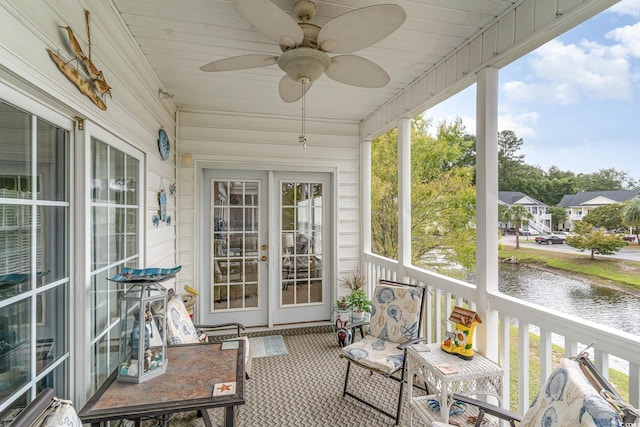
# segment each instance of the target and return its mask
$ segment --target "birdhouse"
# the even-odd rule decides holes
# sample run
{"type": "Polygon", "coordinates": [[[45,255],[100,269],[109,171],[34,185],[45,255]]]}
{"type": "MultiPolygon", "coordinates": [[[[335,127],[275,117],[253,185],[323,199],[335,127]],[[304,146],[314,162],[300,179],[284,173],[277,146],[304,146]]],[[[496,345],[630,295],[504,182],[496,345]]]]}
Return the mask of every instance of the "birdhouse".
{"type": "Polygon", "coordinates": [[[449,317],[449,321],[460,324],[470,328],[473,322],[482,323],[480,316],[476,312],[462,307],[456,306],[451,313],[449,317]]]}

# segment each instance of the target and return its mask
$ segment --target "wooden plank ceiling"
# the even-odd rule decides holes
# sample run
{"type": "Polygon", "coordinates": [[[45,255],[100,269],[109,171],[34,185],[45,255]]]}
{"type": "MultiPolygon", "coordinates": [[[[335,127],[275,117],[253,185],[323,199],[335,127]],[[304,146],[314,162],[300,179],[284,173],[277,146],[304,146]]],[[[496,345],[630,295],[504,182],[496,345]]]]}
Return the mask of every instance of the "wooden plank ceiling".
{"type": "MultiPolygon", "coordinates": [[[[285,73],[276,65],[248,70],[208,73],[200,71],[199,67],[212,61],[245,54],[281,54],[279,46],[255,30],[239,14],[228,0],[114,0],[114,3],[138,44],[177,106],[186,109],[293,116],[300,115],[301,102],[285,103],[278,96],[278,82],[285,73]]],[[[399,92],[513,6],[516,1],[500,0],[357,0],[321,1],[317,2],[317,13],[312,22],[321,27],[331,19],[354,9],[381,3],[395,3],[403,7],[407,13],[407,19],[402,26],[388,37],[372,46],[354,53],[372,61],[386,70],[391,77],[390,83],[380,90],[355,87],[336,82],[325,76],[318,79],[306,95],[306,112],[308,117],[357,121],[362,120],[399,92]]],[[[295,0],[271,0],[290,15],[295,0]]]]}

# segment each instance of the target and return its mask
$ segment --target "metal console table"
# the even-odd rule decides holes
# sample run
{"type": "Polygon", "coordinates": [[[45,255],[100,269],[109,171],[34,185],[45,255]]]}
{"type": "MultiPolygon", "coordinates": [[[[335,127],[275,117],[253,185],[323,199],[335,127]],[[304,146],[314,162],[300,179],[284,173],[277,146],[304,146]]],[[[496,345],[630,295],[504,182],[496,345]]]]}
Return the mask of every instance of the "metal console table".
{"type": "Polygon", "coordinates": [[[477,353],[473,356],[473,360],[463,360],[440,349],[440,343],[428,344],[429,351],[419,351],[412,347],[408,348],[408,388],[410,407],[410,424],[414,413],[428,423],[435,421],[449,422],[449,420],[456,421],[461,425],[466,425],[466,417],[477,415],[472,408],[467,408],[464,414],[450,417],[449,412],[452,402],[450,397],[453,392],[465,395],[490,395],[502,401],[503,370],[499,365],[477,353]],[[413,396],[413,390],[414,374],[425,382],[429,391],[436,394],[424,396],[413,396]],[[446,374],[437,366],[448,365],[454,367],[455,373],[446,374]],[[429,404],[429,399],[434,399],[439,402],[440,410],[433,410],[429,404]]]}

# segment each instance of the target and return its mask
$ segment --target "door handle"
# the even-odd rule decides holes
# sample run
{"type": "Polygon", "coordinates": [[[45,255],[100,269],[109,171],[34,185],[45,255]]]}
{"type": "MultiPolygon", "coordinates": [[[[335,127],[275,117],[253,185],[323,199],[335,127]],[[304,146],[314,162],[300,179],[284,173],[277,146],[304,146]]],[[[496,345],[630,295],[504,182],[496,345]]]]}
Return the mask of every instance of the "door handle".
{"type": "Polygon", "coordinates": [[[264,255],[259,259],[262,261],[267,261],[268,257],[265,255],[264,255]]]}
{"type": "Polygon", "coordinates": [[[269,247],[265,244],[264,244],[262,245],[261,246],[261,250],[267,250],[268,248],[269,247]]]}

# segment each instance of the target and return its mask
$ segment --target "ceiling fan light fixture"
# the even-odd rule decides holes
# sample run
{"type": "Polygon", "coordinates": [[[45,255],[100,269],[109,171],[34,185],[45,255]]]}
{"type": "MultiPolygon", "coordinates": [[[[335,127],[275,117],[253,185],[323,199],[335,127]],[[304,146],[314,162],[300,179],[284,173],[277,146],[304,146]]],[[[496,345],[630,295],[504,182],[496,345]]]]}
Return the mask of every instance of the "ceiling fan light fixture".
{"type": "Polygon", "coordinates": [[[287,51],[278,57],[278,65],[290,78],[297,82],[304,82],[302,81],[312,82],[319,78],[331,64],[331,58],[325,53],[321,51],[309,48],[300,48],[287,51]]]}

